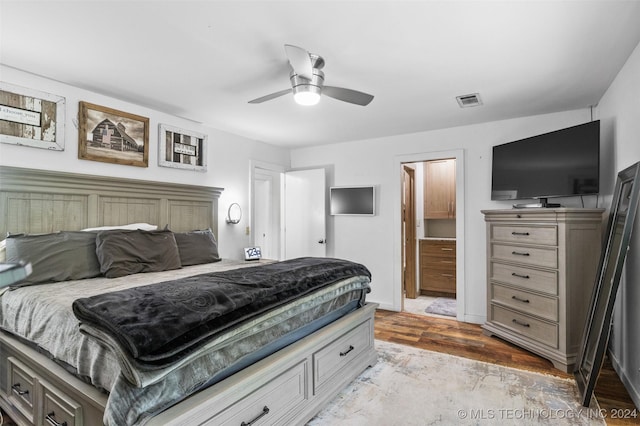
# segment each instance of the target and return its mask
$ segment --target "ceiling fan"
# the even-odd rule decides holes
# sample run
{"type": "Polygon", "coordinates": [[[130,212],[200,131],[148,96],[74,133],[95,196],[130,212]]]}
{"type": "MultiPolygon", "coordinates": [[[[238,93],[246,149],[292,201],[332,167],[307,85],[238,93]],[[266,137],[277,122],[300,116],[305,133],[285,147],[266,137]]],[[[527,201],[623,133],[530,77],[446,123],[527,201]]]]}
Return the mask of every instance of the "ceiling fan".
{"type": "Polygon", "coordinates": [[[366,106],[373,100],[374,96],[354,90],[338,87],[324,85],[324,72],[321,70],[325,64],[324,60],[321,56],[311,53],[299,47],[291,45],[285,44],[285,52],[290,64],[291,69],[289,78],[291,83],[291,88],[280,91],[249,101],[249,103],[256,104],[271,100],[289,93],[294,93],[294,99],[298,104],[305,105],[314,105],[319,102],[321,94],[346,102],[362,106],[366,106]]]}

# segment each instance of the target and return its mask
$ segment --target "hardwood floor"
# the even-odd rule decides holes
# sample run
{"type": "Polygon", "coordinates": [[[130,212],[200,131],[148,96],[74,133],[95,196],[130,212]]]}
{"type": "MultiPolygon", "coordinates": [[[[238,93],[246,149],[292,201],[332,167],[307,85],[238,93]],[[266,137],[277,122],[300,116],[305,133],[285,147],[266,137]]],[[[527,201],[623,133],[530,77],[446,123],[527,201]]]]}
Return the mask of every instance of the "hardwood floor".
{"type": "MultiPolygon", "coordinates": [[[[436,351],[500,365],[568,378],[574,376],[558,370],[547,360],[498,338],[484,335],[479,325],[421,315],[378,310],[375,316],[375,339],[403,344],[427,350],[436,351]]],[[[635,406],[611,365],[607,359],[596,384],[595,394],[603,414],[605,415],[607,424],[611,426],[640,424],[640,411],[635,406]],[[638,414],[635,418],[631,416],[634,412],[638,414]],[[612,416],[621,417],[627,418],[612,418],[612,416]]]]}

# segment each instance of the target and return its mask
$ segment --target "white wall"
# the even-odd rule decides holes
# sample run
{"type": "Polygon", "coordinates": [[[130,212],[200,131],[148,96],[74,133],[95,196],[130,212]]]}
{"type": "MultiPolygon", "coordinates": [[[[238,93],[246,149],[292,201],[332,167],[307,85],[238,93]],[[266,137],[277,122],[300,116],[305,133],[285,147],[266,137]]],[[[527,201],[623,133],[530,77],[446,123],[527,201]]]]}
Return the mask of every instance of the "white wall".
{"type": "MultiPolygon", "coordinates": [[[[400,189],[400,172],[394,167],[398,158],[424,157],[426,153],[464,150],[465,199],[463,211],[458,210],[458,214],[464,214],[465,248],[463,318],[471,322],[483,322],[486,317],[486,291],[485,224],[481,209],[511,208],[511,203],[491,202],[490,197],[491,146],[587,122],[592,117],[589,108],[571,111],[425,132],[413,134],[291,150],[291,164],[292,168],[327,167],[330,171],[330,185],[378,184],[378,214],[372,218],[352,217],[331,217],[329,255],[358,261],[368,266],[372,273],[372,292],[367,299],[381,304],[384,309],[400,310],[400,303],[395,290],[400,288],[400,275],[393,272],[398,268],[394,264],[400,241],[395,230],[401,226],[394,220],[394,196],[400,189]]],[[[581,206],[579,199],[562,199],[563,206],[581,206]]],[[[586,207],[595,207],[595,197],[585,198],[586,207]]]]}
{"type": "Polygon", "coordinates": [[[242,259],[242,248],[251,244],[251,236],[245,235],[245,228],[250,225],[250,163],[253,159],[289,167],[289,151],[206,127],[194,122],[47,79],[6,67],[0,67],[0,73],[4,82],[66,97],[66,116],[65,151],[56,151],[5,144],[0,144],[0,165],[62,171],[78,173],[220,187],[224,187],[219,206],[219,242],[222,257],[242,259]],[[77,117],[79,101],[85,101],[150,118],[149,149],[149,168],[120,165],[78,159],[78,132],[72,120],[77,117]],[[163,167],[158,167],[158,127],[160,123],[167,124],[190,130],[208,134],[208,172],[204,173],[163,167]],[[242,222],[234,226],[226,224],[225,219],[228,205],[237,201],[243,208],[242,222]]]}
{"type": "MultiPolygon", "coordinates": [[[[607,190],[611,195],[616,173],[640,160],[640,45],[638,45],[599,103],[598,110],[602,126],[601,130],[602,136],[612,147],[610,155],[612,165],[610,175],[612,179],[607,190]]],[[[640,218],[636,216],[627,258],[616,301],[610,345],[613,364],[634,401],[640,407],[640,335],[638,328],[640,321],[640,218]]]]}

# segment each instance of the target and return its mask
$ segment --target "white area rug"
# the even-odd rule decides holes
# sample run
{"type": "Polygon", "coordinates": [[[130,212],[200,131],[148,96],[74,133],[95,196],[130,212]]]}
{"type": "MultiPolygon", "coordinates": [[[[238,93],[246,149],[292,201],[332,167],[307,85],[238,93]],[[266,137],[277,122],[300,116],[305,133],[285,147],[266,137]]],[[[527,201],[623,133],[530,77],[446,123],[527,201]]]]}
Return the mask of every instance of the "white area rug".
{"type": "Polygon", "coordinates": [[[599,417],[597,402],[593,398],[590,410],[579,404],[579,393],[574,380],[520,370],[376,340],[376,347],[379,356],[378,363],[364,372],[313,419],[309,422],[308,426],[359,425],[385,425],[535,425],[542,424],[565,425],[605,425],[604,421],[599,417]]]}

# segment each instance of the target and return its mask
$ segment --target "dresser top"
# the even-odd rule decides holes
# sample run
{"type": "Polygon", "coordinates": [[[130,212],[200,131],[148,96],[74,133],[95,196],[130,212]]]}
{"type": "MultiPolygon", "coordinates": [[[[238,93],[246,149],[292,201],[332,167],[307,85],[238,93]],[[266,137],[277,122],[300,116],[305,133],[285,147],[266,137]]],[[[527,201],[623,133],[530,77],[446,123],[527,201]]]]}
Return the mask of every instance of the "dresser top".
{"type": "Polygon", "coordinates": [[[547,222],[596,221],[601,221],[605,209],[581,208],[530,208],[518,209],[514,208],[512,209],[486,210],[481,211],[485,216],[485,221],[540,221],[547,222]]]}
{"type": "Polygon", "coordinates": [[[481,210],[482,214],[499,214],[522,213],[528,214],[543,213],[547,213],[551,212],[556,213],[602,213],[606,210],[603,208],[586,208],[564,207],[558,208],[519,208],[503,209],[481,210]]]}

